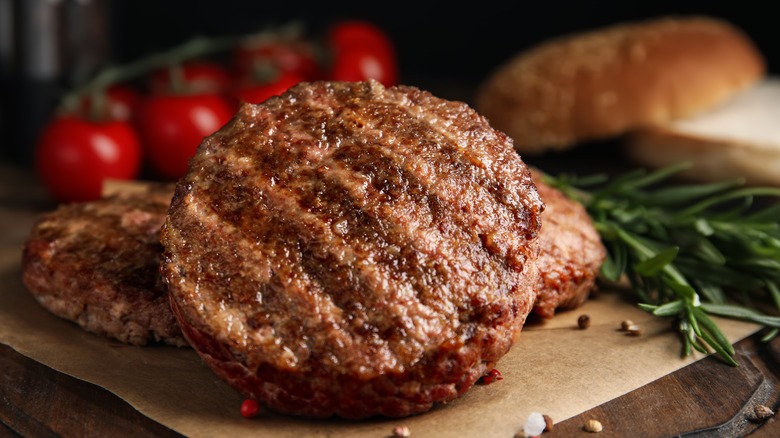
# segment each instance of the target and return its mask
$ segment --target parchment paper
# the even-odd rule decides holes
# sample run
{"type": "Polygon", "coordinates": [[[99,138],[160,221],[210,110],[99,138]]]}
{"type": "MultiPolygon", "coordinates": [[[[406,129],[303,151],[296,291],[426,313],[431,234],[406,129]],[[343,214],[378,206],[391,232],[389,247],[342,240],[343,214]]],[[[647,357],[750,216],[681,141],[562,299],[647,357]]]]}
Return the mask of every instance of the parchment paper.
{"type": "MultiPolygon", "coordinates": [[[[33,216],[4,209],[0,211],[0,300],[0,341],[24,355],[69,375],[98,385],[116,394],[145,415],[185,435],[193,437],[342,437],[388,437],[396,425],[407,425],[414,437],[513,437],[533,411],[549,415],[558,423],[664,376],[703,356],[680,359],[680,344],[667,319],[655,318],[639,310],[618,291],[602,291],[579,309],[561,313],[548,322],[526,325],[518,341],[497,366],[505,379],[489,385],[477,385],[462,398],[425,414],[403,419],[379,419],[355,422],[340,420],[311,420],[264,413],[251,421],[240,416],[241,396],[211,373],[192,350],[169,347],[132,347],[84,332],[76,325],[53,316],[35,302],[21,283],[20,265],[21,245],[32,224],[33,216]],[[618,330],[623,319],[630,319],[644,327],[644,335],[632,338],[618,330]],[[576,320],[582,313],[590,315],[591,325],[587,330],[578,330],[576,320]]],[[[758,326],[719,319],[724,331],[733,343],[755,332],[758,326]]]]}

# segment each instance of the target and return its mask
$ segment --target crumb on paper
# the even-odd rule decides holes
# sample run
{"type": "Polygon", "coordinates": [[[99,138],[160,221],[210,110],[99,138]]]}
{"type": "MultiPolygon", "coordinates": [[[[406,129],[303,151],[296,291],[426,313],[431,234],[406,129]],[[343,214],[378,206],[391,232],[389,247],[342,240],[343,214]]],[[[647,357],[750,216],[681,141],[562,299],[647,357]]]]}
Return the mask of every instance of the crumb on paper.
{"type": "Polygon", "coordinates": [[[552,430],[554,426],[554,423],[552,419],[549,415],[545,414],[544,413],[543,417],[545,421],[545,425],[544,432],[548,432],[552,430]]]}
{"type": "Polygon", "coordinates": [[[396,438],[407,438],[411,436],[411,433],[409,427],[405,426],[397,426],[393,428],[393,434],[392,436],[396,438]]]}

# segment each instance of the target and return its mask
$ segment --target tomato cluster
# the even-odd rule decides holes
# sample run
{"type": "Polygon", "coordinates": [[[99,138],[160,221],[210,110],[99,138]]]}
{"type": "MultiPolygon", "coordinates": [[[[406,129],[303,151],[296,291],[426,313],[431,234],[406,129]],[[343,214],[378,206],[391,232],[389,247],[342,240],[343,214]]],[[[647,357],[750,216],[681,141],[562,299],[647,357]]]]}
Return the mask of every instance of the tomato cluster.
{"type": "Polygon", "coordinates": [[[101,94],[81,98],[77,107],[58,113],[43,129],[37,147],[35,164],[41,180],[58,202],[78,202],[99,198],[104,181],[112,179],[136,179],[147,169],[155,179],[175,181],[186,173],[189,161],[203,139],[227,123],[242,102],[259,103],[302,81],[328,80],[355,81],[374,79],[388,86],[398,82],[398,69],[394,45],[386,33],[374,24],[365,21],[345,20],[331,23],[323,38],[285,37],[274,38],[264,33],[262,38],[246,40],[232,48],[227,59],[191,59],[167,68],[147,72],[137,80],[113,84],[101,94]]]}

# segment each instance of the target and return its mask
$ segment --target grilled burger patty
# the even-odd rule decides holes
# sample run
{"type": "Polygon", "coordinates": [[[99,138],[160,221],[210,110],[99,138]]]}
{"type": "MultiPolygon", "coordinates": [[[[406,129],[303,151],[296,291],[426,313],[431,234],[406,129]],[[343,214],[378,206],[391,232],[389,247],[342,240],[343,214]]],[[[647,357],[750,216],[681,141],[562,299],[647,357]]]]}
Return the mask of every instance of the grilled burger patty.
{"type": "Polygon", "coordinates": [[[165,249],[162,271],[170,290],[174,312],[189,342],[215,372],[247,397],[256,398],[275,411],[306,416],[360,418],[378,415],[397,417],[428,411],[436,403],[455,399],[466,391],[508,351],[532,308],[539,282],[537,233],[543,208],[527,167],[513,149],[511,141],[465,104],[443,100],[410,86],[385,87],[373,81],[358,83],[319,82],[301,84],[259,105],[244,105],[230,123],[204,141],[191,161],[189,173],[178,183],[161,239],[165,249]]]}
{"type": "Polygon", "coordinates": [[[164,221],[173,191],[173,186],[151,186],[148,192],[120,194],[84,203],[63,205],[39,218],[24,245],[22,259],[22,279],[27,289],[41,305],[59,317],[76,322],[87,331],[135,345],[162,343],[178,346],[187,345],[171,311],[165,286],[159,273],[159,265],[162,258],[162,248],[159,242],[159,232],[164,221]]]}
{"type": "Polygon", "coordinates": [[[556,309],[569,309],[579,307],[588,297],[598,276],[601,265],[606,257],[606,250],[585,208],[579,203],[568,198],[558,190],[541,182],[541,176],[535,169],[532,173],[539,194],[545,205],[542,220],[543,225],[538,238],[541,250],[538,264],[541,274],[537,297],[533,312],[544,318],[550,318],[554,316],[556,309]]]}

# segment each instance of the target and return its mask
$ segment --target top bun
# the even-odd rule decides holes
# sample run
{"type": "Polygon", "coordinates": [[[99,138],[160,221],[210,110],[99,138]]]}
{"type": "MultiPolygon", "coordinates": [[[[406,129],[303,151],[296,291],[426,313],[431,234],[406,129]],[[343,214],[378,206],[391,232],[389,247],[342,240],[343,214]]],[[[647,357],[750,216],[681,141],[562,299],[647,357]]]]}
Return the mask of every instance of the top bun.
{"type": "Polygon", "coordinates": [[[567,149],[579,142],[597,140],[615,136],[635,128],[664,123],[691,116],[717,105],[762,78],[766,71],[765,59],[749,37],[738,28],[720,19],[697,17],[667,17],[632,23],[624,23],[584,33],[556,38],[519,54],[491,74],[477,90],[474,107],[496,127],[513,137],[517,151],[524,154],[539,154],[546,151],[567,149]]]}

